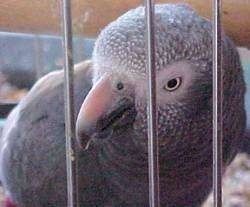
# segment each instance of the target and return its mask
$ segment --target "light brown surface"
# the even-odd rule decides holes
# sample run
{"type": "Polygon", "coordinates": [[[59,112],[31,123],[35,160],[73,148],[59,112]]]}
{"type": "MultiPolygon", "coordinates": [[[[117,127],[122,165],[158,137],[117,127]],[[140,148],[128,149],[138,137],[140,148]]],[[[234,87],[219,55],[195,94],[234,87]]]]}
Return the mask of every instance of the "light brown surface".
{"type": "MultiPolygon", "coordinates": [[[[4,31],[36,33],[51,34],[60,33],[60,0],[0,0],[0,30],[4,31]]],[[[76,34],[84,35],[90,37],[96,37],[102,28],[111,21],[115,19],[123,13],[128,10],[142,4],[143,0],[72,0],[73,18],[73,27],[76,34]]],[[[226,32],[233,38],[238,45],[250,47],[250,0],[223,0],[223,21],[226,32]]],[[[190,3],[202,15],[207,17],[212,15],[211,6],[211,0],[159,0],[155,2],[181,2],[190,3]]]]}
{"type": "MultiPolygon", "coordinates": [[[[234,160],[229,166],[226,171],[226,172],[223,177],[223,184],[222,188],[223,196],[223,207],[250,207],[250,158],[249,154],[245,154],[241,153],[236,156],[234,160]]],[[[202,207],[213,207],[213,201],[212,192],[202,207]]]]}

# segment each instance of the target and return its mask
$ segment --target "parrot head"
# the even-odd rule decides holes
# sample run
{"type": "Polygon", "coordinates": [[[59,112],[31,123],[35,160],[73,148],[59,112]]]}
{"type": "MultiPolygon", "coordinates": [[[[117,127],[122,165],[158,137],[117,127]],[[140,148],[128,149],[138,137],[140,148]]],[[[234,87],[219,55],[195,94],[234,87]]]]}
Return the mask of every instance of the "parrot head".
{"type": "MultiPolygon", "coordinates": [[[[213,106],[212,89],[213,54],[212,43],[212,25],[210,21],[198,15],[188,6],[177,4],[155,5],[155,57],[156,91],[157,138],[159,145],[159,153],[161,200],[163,206],[187,206],[199,204],[204,200],[212,186],[212,138],[213,133],[212,110],[213,106]]],[[[147,83],[145,18],[144,7],[139,7],[129,11],[107,26],[101,33],[96,41],[93,54],[93,86],[85,99],[79,112],[76,127],[77,138],[84,149],[90,142],[97,146],[101,146],[99,155],[106,179],[111,189],[124,201],[132,200],[136,202],[147,201],[147,172],[148,167],[147,158],[148,147],[147,124],[148,115],[147,110],[147,97],[148,87],[147,83]]],[[[223,169],[235,156],[243,136],[245,124],[244,97],[245,87],[238,53],[233,42],[222,32],[222,42],[223,108],[223,169]]]]}
{"type": "MultiPolygon", "coordinates": [[[[200,125],[205,125],[210,121],[207,116],[211,113],[212,63],[212,47],[211,24],[203,18],[197,16],[195,12],[188,7],[181,5],[156,5],[155,47],[156,53],[156,82],[158,129],[158,136],[160,145],[164,146],[173,139],[178,141],[184,138],[188,139],[196,133],[208,133],[203,126],[203,131],[197,132],[193,130],[197,122],[201,122],[200,125]]],[[[147,87],[146,52],[145,23],[143,6],[128,12],[107,26],[101,33],[96,41],[93,56],[93,86],[85,100],[78,115],[77,128],[77,133],[79,137],[89,135],[96,134],[100,137],[107,138],[116,130],[123,130],[130,126],[133,128],[137,135],[136,142],[146,148],[147,142],[147,87]]]]}

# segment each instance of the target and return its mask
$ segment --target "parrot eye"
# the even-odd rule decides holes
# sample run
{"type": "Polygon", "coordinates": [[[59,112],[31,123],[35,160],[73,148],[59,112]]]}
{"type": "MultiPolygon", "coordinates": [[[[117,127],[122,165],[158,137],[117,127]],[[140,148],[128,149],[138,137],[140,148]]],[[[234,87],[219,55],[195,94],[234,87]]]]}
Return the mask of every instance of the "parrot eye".
{"type": "Polygon", "coordinates": [[[168,81],[166,85],[164,85],[164,89],[167,91],[171,91],[169,92],[176,90],[181,84],[181,78],[179,77],[172,79],[168,81]]]}

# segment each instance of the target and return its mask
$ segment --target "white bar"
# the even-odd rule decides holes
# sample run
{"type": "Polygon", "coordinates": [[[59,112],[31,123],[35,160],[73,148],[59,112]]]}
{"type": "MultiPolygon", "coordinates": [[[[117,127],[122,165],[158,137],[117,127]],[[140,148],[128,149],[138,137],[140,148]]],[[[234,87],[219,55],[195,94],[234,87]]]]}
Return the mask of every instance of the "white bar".
{"type": "Polygon", "coordinates": [[[156,96],[156,82],[155,59],[155,42],[154,29],[155,25],[154,18],[155,13],[154,10],[154,0],[146,0],[145,5],[146,3],[145,10],[146,25],[147,49],[147,59],[148,81],[148,122],[148,155],[149,177],[149,199],[150,207],[160,207],[160,198],[159,177],[159,172],[158,149],[157,126],[157,119],[156,96]]]}
{"type": "Polygon", "coordinates": [[[222,207],[222,141],[223,135],[222,110],[223,92],[222,65],[221,42],[221,0],[213,0],[213,195],[214,207],[222,207]]]}
{"type": "Polygon", "coordinates": [[[65,108],[65,124],[66,146],[66,157],[67,179],[67,207],[74,207],[79,206],[78,199],[77,173],[77,159],[75,149],[75,134],[74,111],[74,93],[73,89],[74,87],[74,83],[73,52],[72,34],[71,15],[71,4],[70,0],[62,0],[61,3],[62,10],[63,40],[64,66],[64,94],[65,102],[64,100],[65,108]]]}

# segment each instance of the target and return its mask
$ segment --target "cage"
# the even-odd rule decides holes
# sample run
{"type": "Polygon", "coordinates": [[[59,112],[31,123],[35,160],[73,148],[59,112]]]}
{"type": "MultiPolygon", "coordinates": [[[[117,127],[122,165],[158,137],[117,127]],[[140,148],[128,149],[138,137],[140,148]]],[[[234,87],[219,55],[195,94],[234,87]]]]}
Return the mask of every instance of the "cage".
{"type": "Polygon", "coordinates": [[[0,25],[0,63],[0,106],[1,124],[5,123],[0,144],[0,178],[4,188],[3,206],[135,206],[248,206],[250,202],[250,173],[249,158],[250,146],[248,121],[245,134],[239,132],[242,145],[237,151],[246,153],[238,154],[234,161],[228,166],[236,152],[237,141],[224,142],[230,134],[244,127],[244,115],[240,116],[241,111],[229,112],[233,108],[240,108],[245,99],[246,116],[250,117],[248,87],[250,83],[250,53],[248,49],[250,44],[249,16],[250,1],[200,1],[196,0],[178,1],[173,0],[149,1],[130,0],[84,1],[79,0],[43,1],[20,1],[12,0],[0,3],[1,18],[0,25]],[[167,74],[160,71],[160,63],[171,70],[180,70],[177,76],[169,80],[164,88],[170,91],[172,85],[184,84],[195,72],[180,61],[174,61],[185,49],[185,54],[181,60],[204,61],[206,53],[211,56],[209,87],[204,83],[199,85],[202,89],[193,89],[201,93],[188,93],[199,96],[188,101],[174,97],[170,100],[178,100],[164,111],[159,109],[159,102],[170,105],[169,99],[160,97],[158,82],[167,74]],[[92,72],[94,65],[115,71],[119,78],[115,86],[120,97],[122,93],[132,93],[125,83],[135,77],[134,85],[142,84],[139,89],[133,86],[140,96],[144,95],[147,104],[138,101],[138,108],[130,107],[135,103],[124,97],[117,102],[120,107],[115,107],[104,116],[100,110],[108,110],[107,105],[113,105],[114,98],[112,88],[106,84],[108,80],[101,70],[92,72]],[[224,31],[238,47],[247,47],[237,49],[240,55],[247,89],[243,98],[241,88],[229,88],[238,81],[242,81],[240,66],[235,66],[237,73],[225,84],[223,60],[227,60],[229,69],[237,62],[237,53],[224,38],[224,31]],[[106,60],[118,54],[123,57],[116,66],[128,70],[138,63],[134,61],[143,57],[144,73],[129,75],[115,70],[106,60]],[[91,134],[90,140],[75,139],[79,136],[79,127],[85,124],[79,114],[91,120],[99,113],[103,115],[101,121],[95,123],[95,129],[89,128],[84,136],[91,134]],[[202,94],[208,92],[212,98],[208,117],[213,125],[205,127],[206,120],[199,118],[199,124],[195,122],[193,117],[201,117],[204,103],[202,94]],[[200,139],[206,139],[206,128],[211,128],[209,142],[192,143],[186,144],[188,138],[195,137],[194,130],[199,125],[200,139]],[[171,134],[176,138],[181,135],[184,140],[163,143],[161,133],[171,134]],[[159,8],[154,6],[159,3],[163,5],[181,3],[172,7],[168,5],[159,18],[159,8]],[[165,117],[160,114],[172,112],[182,108],[174,120],[172,116],[165,117]],[[96,43],[96,39],[102,31],[107,31],[111,39],[104,37],[96,43]],[[188,19],[196,15],[210,19],[211,24],[206,25],[206,20],[188,19]],[[177,125],[171,125],[172,121],[186,118],[176,130],[177,125]],[[159,29],[159,22],[163,21],[167,18],[167,28],[159,29]],[[117,47],[119,43],[122,51],[108,51],[107,47],[117,47]],[[233,97],[239,96],[240,101],[230,97],[225,105],[224,100],[228,93],[233,97]],[[206,37],[211,43],[204,48],[196,42],[202,41],[207,45],[206,37]],[[130,16],[117,18],[129,10],[132,14],[132,21],[130,16]],[[91,131],[98,128],[106,132],[98,134],[91,131]],[[136,121],[140,110],[144,110],[141,116],[147,116],[136,121]],[[127,44],[140,45],[133,51],[127,44]],[[142,5],[139,13],[130,10],[142,5]],[[186,108],[178,102],[183,102],[193,105],[186,108]],[[133,33],[138,27],[142,29],[137,36],[133,33]],[[234,121],[220,121],[227,116],[234,121]],[[117,31],[120,42],[114,40],[117,31]],[[125,59],[132,58],[131,66],[125,59]],[[181,70],[186,71],[184,76],[179,75],[181,70]],[[189,42],[182,46],[178,41],[189,42]],[[210,148],[201,153],[207,144],[210,148]],[[224,48],[227,43],[229,48],[225,53],[224,48]],[[130,30],[131,23],[133,27],[131,33],[125,33],[130,30]],[[169,57],[172,49],[175,57],[169,57]],[[206,31],[199,36],[200,29],[206,31]],[[5,119],[12,109],[9,119],[5,119]],[[169,144],[167,150],[161,148],[169,144]],[[132,122],[134,132],[130,131],[132,122]],[[98,62],[103,54],[102,63],[98,62]],[[144,105],[144,109],[139,108],[140,104],[144,105]],[[116,129],[110,131],[110,125],[116,129]],[[195,48],[191,54],[192,44],[195,48]],[[213,191],[208,198],[209,190],[213,191]],[[229,150],[224,150],[226,144],[229,150]],[[228,106],[227,111],[222,108],[228,106]],[[162,155],[169,155],[169,159],[162,155]],[[184,129],[186,134],[181,134],[184,129]],[[179,104],[179,108],[174,107],[179,104]]]}

